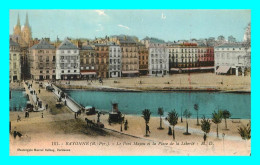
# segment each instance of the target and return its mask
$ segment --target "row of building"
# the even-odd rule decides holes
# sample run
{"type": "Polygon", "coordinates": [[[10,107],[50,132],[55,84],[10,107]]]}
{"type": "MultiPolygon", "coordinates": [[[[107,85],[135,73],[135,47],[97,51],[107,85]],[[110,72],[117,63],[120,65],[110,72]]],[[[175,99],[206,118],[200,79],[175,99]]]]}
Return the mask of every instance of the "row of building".
{"type": "Polygon", "coordinates": [[[20,30],[20,21],[18,16],[17,24],[14,28],[14,33],[10,38],[10,80],[12,81],[24,79],[29,78],[38,80],[51,79],[62,80],[79,79],[121,77],[129,77],[143,75],[164,75],[178,73],[215,71],[216,74],[227,74],[245,75],[251,69],[251,45],[249,44],[251,40],[251,26],[250,23],[246,31],[243,43],[230,42],[226,43],[222,43],[218,46],[213,45],[208,42],[189,42],[185,41],[173,42],[165,42],[162,40],[147,37],[140,41],[135,37],[120,35],[96,39],[92,41],[86,41],[66,39],[62,42],[59,41],[53,42],[46,38],[41,40],[32,39],[31,34],[31,27],[29,26],[28,15],[25,21],[26,32],[20,30]]]}

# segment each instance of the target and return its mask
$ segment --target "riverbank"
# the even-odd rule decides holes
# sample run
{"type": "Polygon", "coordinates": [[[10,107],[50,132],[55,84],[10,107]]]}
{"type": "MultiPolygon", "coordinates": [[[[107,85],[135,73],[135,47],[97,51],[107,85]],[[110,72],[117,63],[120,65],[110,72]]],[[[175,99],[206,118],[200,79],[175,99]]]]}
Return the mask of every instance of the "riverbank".
{"type": "Polygon", "coordinates": [[[213,73],[195,73],[191,74],[182,74],[170,75],[162,77],[157,77],[145,76],[141,77],[121,78],[115,78],[103,79],[103,85],[96,80],[90,81],[85,80],[69,81],[59,81],[55,84],[59,87],[63,89],[80,89],[102,91],[115,91],[122,92],[126,91],[129,92],[133,91],[137,92],[144,91],[188,91],[211,92],[237,92],[241,93],[246,92],[251,92],[251,77],[245,76],[246,77],[230,75],[231,76],[223,75],[216,75],[213,73]]]}
{"type": "Polygon", "coordinates": [[[86,116],[89,120],[97,121],[97,115],[88,116],[83,113],[75,119],[75,113],[65,106],[58,108],[55,106],[57,98],[54,94],[43,89],[39,92],[39,85],[34,82],[32,87],[36,92],[38,97],[43,101],[44,105],[48,102],[49,108],[41,112],[31,112],[29,118],[25,118],[25,112],[10,112],[9,118],[11,123],[10,144],[10,155],[250,155],[251,151],[251,141],[243,141],[239,136],[237,132],[237,128],[248,123],[248,120],[241,120],[240,123],[235,123],[228,119],[228,125],[229,131],[222,130],[224,121],[219,126],[220,137],[216,139],[216,125],[212,123],[211,132],[207,140],[207,143],[203,144],[203,134],[200,130],[200,126],[195,125],[196,120],[192,119],[189,120],[189,128],[191,135],[183,135],[185,128],[185,119],[183,124],[179,121],[175,128],[175,133],[176,139],[174,140],[167,134],[169,125],[167,121],[163,120],[163,130],[158,130],[160,119],[157,117],[152,117],[149,123],[150,131],[149,137],[145,137],[145,124],[144,119],[140,116],[126,115],[125,117],[128,121],[129,129],[121,131],[121,124],[113,124],[109,125],[108,120],[108,114],[101,115],[100,120],[105,126],[104,130],[88,128],[85,121],[86,116]],[[13,133],[14,129],[24,136],[14,138],[13,133]],[[222,137],[222,133],[226,133],[224,143],[222,137]],[[17,122],[18,114],[22,120],[17,122]]]}

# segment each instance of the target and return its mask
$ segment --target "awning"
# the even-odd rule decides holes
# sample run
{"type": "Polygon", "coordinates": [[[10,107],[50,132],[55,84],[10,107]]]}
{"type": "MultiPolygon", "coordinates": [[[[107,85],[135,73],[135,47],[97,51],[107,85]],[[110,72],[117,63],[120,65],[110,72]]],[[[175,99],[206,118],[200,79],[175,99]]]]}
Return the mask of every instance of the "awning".
{"type": "Polygon", "coordinates": [[[201,67],[199,68],[203,70],[204,69],[214,69],[216,67],[212,66],[214,67],[201,67]]]}
{"type": "Polygon", "coordinates": [[[181,70],[198,70],[200,68],[196,67],[197,68],[193,67],[195,68],[181,68],[181,70]]]}
{"type": "Polygon", "coordinates": [[[81,75],[96,75],[96,72],[81,72],[81,75]]]}
{"type": "Polygon", "coordinates": [[[174,71],[179,71],[179,68],[172,68],[169,70],[174,71]]]}
{"type": "Polygon", "coordinates": [[[219,66],[219,67],[216,71],[216,73],[227,73],[230,68],[230,66],[219,66]]]}
{"type": "Polygon", "coordinates": [[[122,74],[134,74],[139,73],[139,71],[122,71],[122,74]]]}

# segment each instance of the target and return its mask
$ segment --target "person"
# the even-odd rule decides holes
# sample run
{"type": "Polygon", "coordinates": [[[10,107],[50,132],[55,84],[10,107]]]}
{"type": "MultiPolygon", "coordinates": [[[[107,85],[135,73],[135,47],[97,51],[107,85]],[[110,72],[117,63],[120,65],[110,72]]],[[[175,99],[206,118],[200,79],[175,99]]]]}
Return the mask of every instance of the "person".
{"type": "Polygon", "coordinates": [[[147,132],[151,133],[148,125],[146,125],[146,128],[147,132]]]}
{"type": "Polygon", "coordinates": [[[126,120],[124,125],[124,129],[127,130],[128,126],[128,121],[126,120]]]}
{"type": "Polygon", "coordinates": [[[65,107],[67,105],[66,101],[65,99],[64,103],[65,107]]]}
{"type": "Polygon", "coordinates": [[[21,118],[18,114],[17,121],[17,122],[22,120],[21,119],[21,118]]]}
{"type": "Polygon", "coordinates": [[[203,137],[205,143],[207,137],[205,133],[204,132],[204,136],[203,137]]]}
{"type": "Polygon", "coordinates": [[[40,89],[38,90],[39,92],[40,95],[40,89]]]}
{"type": "Polygon", "coordinates": [[[43,115],[43,111],[42,114],[42,118],[44,118],[43,115]]]}
{"type": "Polygon", "coordinates": [[[48,108],[48,104],[46,104],[46,111],[48,108]]]}
{"type": "Polygon", "coordinates": [[[75,111],[75,120],[77,117],[77,115],[75,111]]]}

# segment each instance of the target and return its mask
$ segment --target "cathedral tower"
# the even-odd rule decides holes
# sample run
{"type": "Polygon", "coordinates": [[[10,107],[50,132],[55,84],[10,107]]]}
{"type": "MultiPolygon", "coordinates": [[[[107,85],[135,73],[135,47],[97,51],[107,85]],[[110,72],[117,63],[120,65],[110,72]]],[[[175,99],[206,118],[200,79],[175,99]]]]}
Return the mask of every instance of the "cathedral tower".
{"type": "Polygon", "coordinates": [[[22,29],[22,37],[24,41],[25,41],[28,45],[32,37],[31,32],[31,28],[29,24],[28,14],[26,12],[26,19],[25,24],[22,29]]]}
{"type": "Polygon", "coordinates": [[[17,23],[15,27],[14,28],[13,34],[19,36],[21,36],[21,28],[19,15],[18,13],[17,23]]]}

